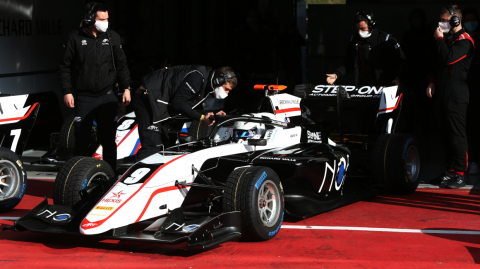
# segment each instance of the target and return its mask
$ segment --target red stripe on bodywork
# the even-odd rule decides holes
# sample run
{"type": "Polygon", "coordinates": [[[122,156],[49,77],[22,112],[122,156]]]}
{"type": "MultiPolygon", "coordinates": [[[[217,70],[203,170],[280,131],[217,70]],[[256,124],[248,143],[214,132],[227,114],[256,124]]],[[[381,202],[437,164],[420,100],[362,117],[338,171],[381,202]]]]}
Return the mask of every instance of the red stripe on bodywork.
{"type": "Polygon", "coordinates": [[[148,201],[146,205],[139,216],[135,222],[135,223],[139,222],[141,218],[142,218],[146,211],[153,198],[158,194],[169,191],[176,190],[183,188],[187,188],[189,186],[181,187],[183,186],[178,187],[174,186],[170,186],[168,187],[160,188],[153,192],[148,201]]]}
{"type": "Polygon", "coordinates": [[[382,112],[391,110],[395,110],[398,106],[400,102],[402,96],[402,92],[399,97],[395,106],[393,107],[382,109],[379,110],[379,112],[382,112]]]}
{"type": "Polygon", "coordinates": [[[13,121],[18,120],[22,120],[28,117],[38,104],[39,103],[35,103],[24,116],[20,117],[5,119],[0,119],[0,122],[13,121]]]}
{"type": "Polygon", "coordinates": [[[277,110],[276,109],[275,114],[285,113],[290,112],[301,111],[301,109],[297,107],[293,108],[290,108],[277,110]]]}
{"type": "Polygon", "coordinates": [[[141,147],[141,143],[139,143],[135,151],[134,155],[137,154],[138,151],[141,147]]]}
{"type": "MultiPolygon", "coordinates": [[[[122,204],[111,214],[106,218],[102,220],[95,222],[90,222],[86,217],[82,222],[81,227],[85,230],[97,227],[101,225],[107,220],[111,217],[131,199],[152,179],[158,172],[169,164],[187,155],[188,154],[184,154],[164,164],[157,169],[139,188],[135,193],[131,196],[122,204]],[[89,227],[84,227],[85,224],[87,226],[89,227]],[[89,224],[92,226],[88,226],[89,224]]],[[[125,173],[124,175],[114,186],[124,177],[129,173],[125,173]]],[[[106,195],[106,194],[99,200],[101,201],[106,195]]]]}
{"type": "Polygon", "coordinates": [[[127,134],[119,143],[117,146],[118,148],[130,134],[134,132],[133,131],[138,127],[138,124],[133,127],[135,128],[131,128],[133,129],[128,133],[127,134]]]}

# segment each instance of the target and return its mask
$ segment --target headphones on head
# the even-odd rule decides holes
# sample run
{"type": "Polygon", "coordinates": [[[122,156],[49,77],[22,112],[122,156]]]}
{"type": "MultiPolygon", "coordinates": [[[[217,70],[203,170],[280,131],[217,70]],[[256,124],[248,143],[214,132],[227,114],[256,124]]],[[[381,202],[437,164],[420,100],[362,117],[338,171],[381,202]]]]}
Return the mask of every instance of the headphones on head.
{"type": "Polygon", "coordinates": [[[356,15],[358,16],[362,16],[366,18],[367,20],[367,24],[370,30],[374,29],[376,26],[376,21],[373,20],[371,16],[362,11],[358,11],[356,15]]]}
{"type": "Polygon", "coordinates": [[[212,81],[212,82],[214,86],[219,86],[224,85],[227,81],[227,80],[237,76],[236,75],[234,72],[229,72],[226,74],[219,74],[219,75],[214,77],[212,81]]]}
{"type": "Polygon", "coordinates": [[[457,14],[454,10],[452,6],[448,5],[450,6],[445,6],[445,7],[448,11],[450,15],[452,15],[449,22],[452,27],[456,27],[460,25],[460,18],[455,14],[457,14]]]}
{"type": "Polygon", "coordinates": [[[86,25],[93,25],[95,23],[95,19],[96,15],[93,11],[97,4],[96,2],[93,2],[91,7],[89,11],[86,13],[84,21],[86,25]]]}

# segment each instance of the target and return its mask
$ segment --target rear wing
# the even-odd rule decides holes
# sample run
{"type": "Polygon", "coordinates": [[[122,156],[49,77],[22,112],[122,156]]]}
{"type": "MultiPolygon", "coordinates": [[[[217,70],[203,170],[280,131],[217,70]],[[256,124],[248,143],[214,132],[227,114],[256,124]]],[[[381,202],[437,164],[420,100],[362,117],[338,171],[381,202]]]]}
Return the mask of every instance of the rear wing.
{"type": "MultiPolygon", "coordinates": [[[[403,94],[398,86],[364,86],[342,85],[320,85],[302,84],[296,86],[294,92],[295,96],[302,98],[302,103],[308,106],[320,104],[336,108],[341,126],[342,124],[342,107],[349,106],[351,111],[353,107],[363,108],[368,107],[367,111],[372,111],[371,117],[374,122],[373,128],[382,133],[394,133],[400,113],[403,100],[403,94]],[[375,114],[376,110],[376,117],[374,120],[375,114]]],[[[365,117],[370,114],[364,113],[365,117]]]]}
{"type": "Polygon", "coordinates": [[[29,95],[13,95],[11,96],[4,96],[0,97],[0,146],[11,150],[20,156],[22,156],[25,145],[37,117],[40,105],[37,101],[31,104],[27,101],[29,95]]]}
{"type": "Polygon", "coordinates": [[[390,113],[401,106],[401,103],[403,95],[399,90],[398,86],[363,86],[341,85],[318,85],[314,86],[310,84],[300,84],[295,87],[294,95],[303,99],[309,99],[327,103],[360,102],[364,102],[367,104],[378,103],[378,114],[390,113]]]}

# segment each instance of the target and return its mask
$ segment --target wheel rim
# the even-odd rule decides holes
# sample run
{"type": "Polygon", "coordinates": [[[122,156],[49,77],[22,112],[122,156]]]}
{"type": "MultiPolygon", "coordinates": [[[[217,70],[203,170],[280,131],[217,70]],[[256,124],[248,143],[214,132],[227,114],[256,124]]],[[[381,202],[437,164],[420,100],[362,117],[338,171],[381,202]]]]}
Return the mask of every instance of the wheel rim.
{"type": "Polygon", "coordinates": [[[258,200],[258,209],[260,217],[265,226],[270,227],[274,226],[278,219],[280,214],[281,204],[279,191],[275,183],[270,180],[265,180],[259,189],[258,200]]]}
{"type": "Polygon", "coordinates": [[[419,153],[417,147],[413,146],[410,146],[407,151],[405,162],[406,164],[406,170],[407,176],[410,182],[414,182],[418,180],[418,176],[420,171],[420,158],[419,153]]]}
{"type": "Polygon", "coordinates": [[[0,160],[0,200],[8,198],[15,194],[20,187],[20,173],[16,166],[12,162],[8,160],[0,160]]]}
{"type": "Polygon", "coordinates": [[[107,175],[103,172],[99,172],[95,173],[92,177],[91,175],[90,179],[86,185],[87,186],[88,186],[95,180],[104,181],[109,179],[107,175]]]}

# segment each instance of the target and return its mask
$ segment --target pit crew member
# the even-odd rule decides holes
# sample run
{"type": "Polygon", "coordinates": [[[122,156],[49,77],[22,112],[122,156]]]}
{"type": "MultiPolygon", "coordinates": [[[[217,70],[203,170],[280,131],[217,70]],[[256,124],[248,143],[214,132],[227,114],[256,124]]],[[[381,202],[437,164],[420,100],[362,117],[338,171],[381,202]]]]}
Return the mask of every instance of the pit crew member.
{"type": "MultiPolygon", "coordinates": [[[[211,93],[218,99],[223,99],[227,97],[229,92],[237,86],[237,78],[232,68],[228,67],[223,67],[219,68],[215,71],[199,65],[189,65],[187,66],[178,66],[158,70],[142,78],[142,86],[138,89],[134,95],[133,100],[134,110],[137,118],[139,135],[141,147],[136,156],[137,161],[149,156],[159,151],[158,146],[162,144],[166,147],[170,145],[167,128],[169,122],[175,116],[180,114],[187,117],[192,120],[197,120],[207,126],[214,124],[214,117],[212,112],[203,115],[194,109],[211,93]]],[[[224,115],[226,112],[220,111],[216,115],[224,115]]]]}
{"type": "Polygon", "coordinates": [[[103,159],[110,164],[112,168],[116,170],[117,149],[115,141],[116,129],[117,105],[115,82],[116,76],[120,89],[124,89],[123,96],[123,106],[129,105],[130,99],[130,93],[129,89],[130,77],[125,55],[120,45],[120,36],[114,31],[109,29],[109,20],[108,7],[103,4],[92,3],[87,4],[85,17],[79,29],[70,33],[59,66],[58,77],[64,97],[64,102],[68,108],[74,108],[75,142],[74,156],[89,156],[88,147],[93,120],[97,123],[98,139],[103,148],[103,159]]]}
{"type": "Polygon", "coordinates": [[[434,99],[434,105],[435,113],[439,119],[443,137],[446,147],[446,173],[441,179],[441,186],[449,188],[459,188],[465,186],[464,178],[463,176],[468,166],[468,146],[466,132],[466,120],[467,108],[469,100],[469,93],[466,81],[468,70],[474,54],[474,41],[463,29],[461,24],[462,14],[458,6],[453,5],[441,8],[439,26],[434,32],[437,61],[435,74],[428,85],[426,92],[427,96],[434,99]]]}
{"type": "Polygon", "coordinates": [[[398,42],[392,35],[377,29],[373,13],[367,10],[363,10],[356,13],[354,21],[358,32],[352,36],[347,47],[346,57],[342,65],[332,74],[327,74],[327,83],[332,84],[339,78],[344,76],[354,70],[355,85],[388,85],[392,84],[399,85],[399,81],[404,54],[398,42]]]}

